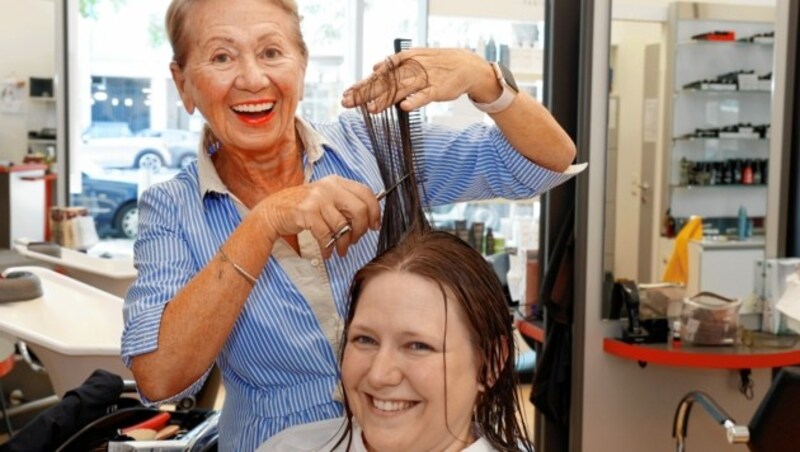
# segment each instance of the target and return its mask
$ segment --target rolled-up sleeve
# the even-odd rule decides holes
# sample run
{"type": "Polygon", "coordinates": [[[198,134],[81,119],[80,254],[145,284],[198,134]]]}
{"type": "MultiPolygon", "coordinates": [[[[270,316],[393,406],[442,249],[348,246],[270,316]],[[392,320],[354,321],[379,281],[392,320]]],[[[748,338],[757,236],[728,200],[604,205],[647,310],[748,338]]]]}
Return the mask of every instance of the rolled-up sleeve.
{"type": "Polygon", "coordinates": [[[532,162],[516,151],[497,127],[484,124],[475,124],[459,130],[440,125],[426,125],[422,135],[423,151],[421,155],[422,167],[422,177],[425,182],[426,195],[433,205],[468,200],[497,198],[522,199],[534,197],[566,181],[582,170],[585,165],[574,165],[563,172],[554,172],[532,162]]]}

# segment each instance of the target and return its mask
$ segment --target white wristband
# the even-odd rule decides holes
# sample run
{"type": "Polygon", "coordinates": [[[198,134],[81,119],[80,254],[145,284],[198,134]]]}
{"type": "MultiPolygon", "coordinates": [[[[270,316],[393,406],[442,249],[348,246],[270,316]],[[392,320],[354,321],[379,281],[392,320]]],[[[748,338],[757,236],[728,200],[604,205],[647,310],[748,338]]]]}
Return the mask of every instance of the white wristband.
{"type": "MultiPolygon", "coordinates": [[[[473,105],[479,110],[490,114],[502,112],[510,106],[517,94],[517,90],[515,86],[514,87],[510,86],[501,67],[498,63],[494,62],[491,65],[499,83],[503,90],[499,98],[490,103],[483,103],[475,102],[472,98],[468,96],[473,105]]],[[[511,77],[509,70],[509,77],[511,77]]]]}

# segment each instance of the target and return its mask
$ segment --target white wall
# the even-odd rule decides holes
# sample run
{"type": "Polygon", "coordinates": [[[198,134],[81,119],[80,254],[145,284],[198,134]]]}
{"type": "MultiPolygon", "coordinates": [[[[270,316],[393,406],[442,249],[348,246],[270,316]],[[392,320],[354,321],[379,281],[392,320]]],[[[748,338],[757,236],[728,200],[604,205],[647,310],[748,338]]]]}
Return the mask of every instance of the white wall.
{"type": "MultiPolygon", "coordinates": [[[[26,80],[30,77],[38,77],[53,78],[55,71],[54,3],[50,1],[36,0],[0,0],[0,41],[0,80],[15,78],[26,80]]],[[[27,133],[29,125],[40,128],[34,117],[29,120],[29,114],[42,115],[41,106],[30,106],[26,99],[21,114],[0,113],[0,160],[8,160],[19,163],[27,151],[27,133]]],[[[27,83],[25,90],[27,100],[27,83]]]]}

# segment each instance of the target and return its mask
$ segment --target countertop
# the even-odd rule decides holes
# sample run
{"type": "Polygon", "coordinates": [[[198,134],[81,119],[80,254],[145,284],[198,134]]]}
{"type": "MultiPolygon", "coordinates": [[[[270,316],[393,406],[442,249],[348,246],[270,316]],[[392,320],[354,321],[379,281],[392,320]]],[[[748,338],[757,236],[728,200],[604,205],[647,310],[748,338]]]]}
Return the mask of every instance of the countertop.
{"type": "Polygon", "coordinates": [[[692,241],[692,243],[698,243],[705,248],[726,249],[764,248],[765,244],[765,238],[762,236],[755,236],[742,240],[731,238],[717,239],[704,237],[702,240],[692,241]]]}

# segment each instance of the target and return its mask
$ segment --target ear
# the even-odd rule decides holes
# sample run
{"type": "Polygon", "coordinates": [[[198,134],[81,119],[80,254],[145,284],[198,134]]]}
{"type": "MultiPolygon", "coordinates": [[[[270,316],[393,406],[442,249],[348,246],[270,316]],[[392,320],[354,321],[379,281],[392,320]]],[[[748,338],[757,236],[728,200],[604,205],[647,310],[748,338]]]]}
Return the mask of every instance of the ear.
{"type": "Polygon", "coordinates": [[[180,96],[185,109],[190,115],[194,113],[195,107],[194,103],[190,95],[185,91],[186,78],[181,67],[175,62],[170,62],[170,71],[177,90],[180,96]]]}
{"type": "MultiPolygon", "coordinates": [[[[491,388],[496,382],[502,372],[503,371],[510,352],[508,342],[506,336],[501,336],[498,343],[495,346],[495,352],[499,358],[499,362],[491,363],[487,363],[486,372],[487,370],[486,381],[486,385],[491,388]]],[[[486,389],[482,384],[480,388],[483,392],[486,389]]]]}

